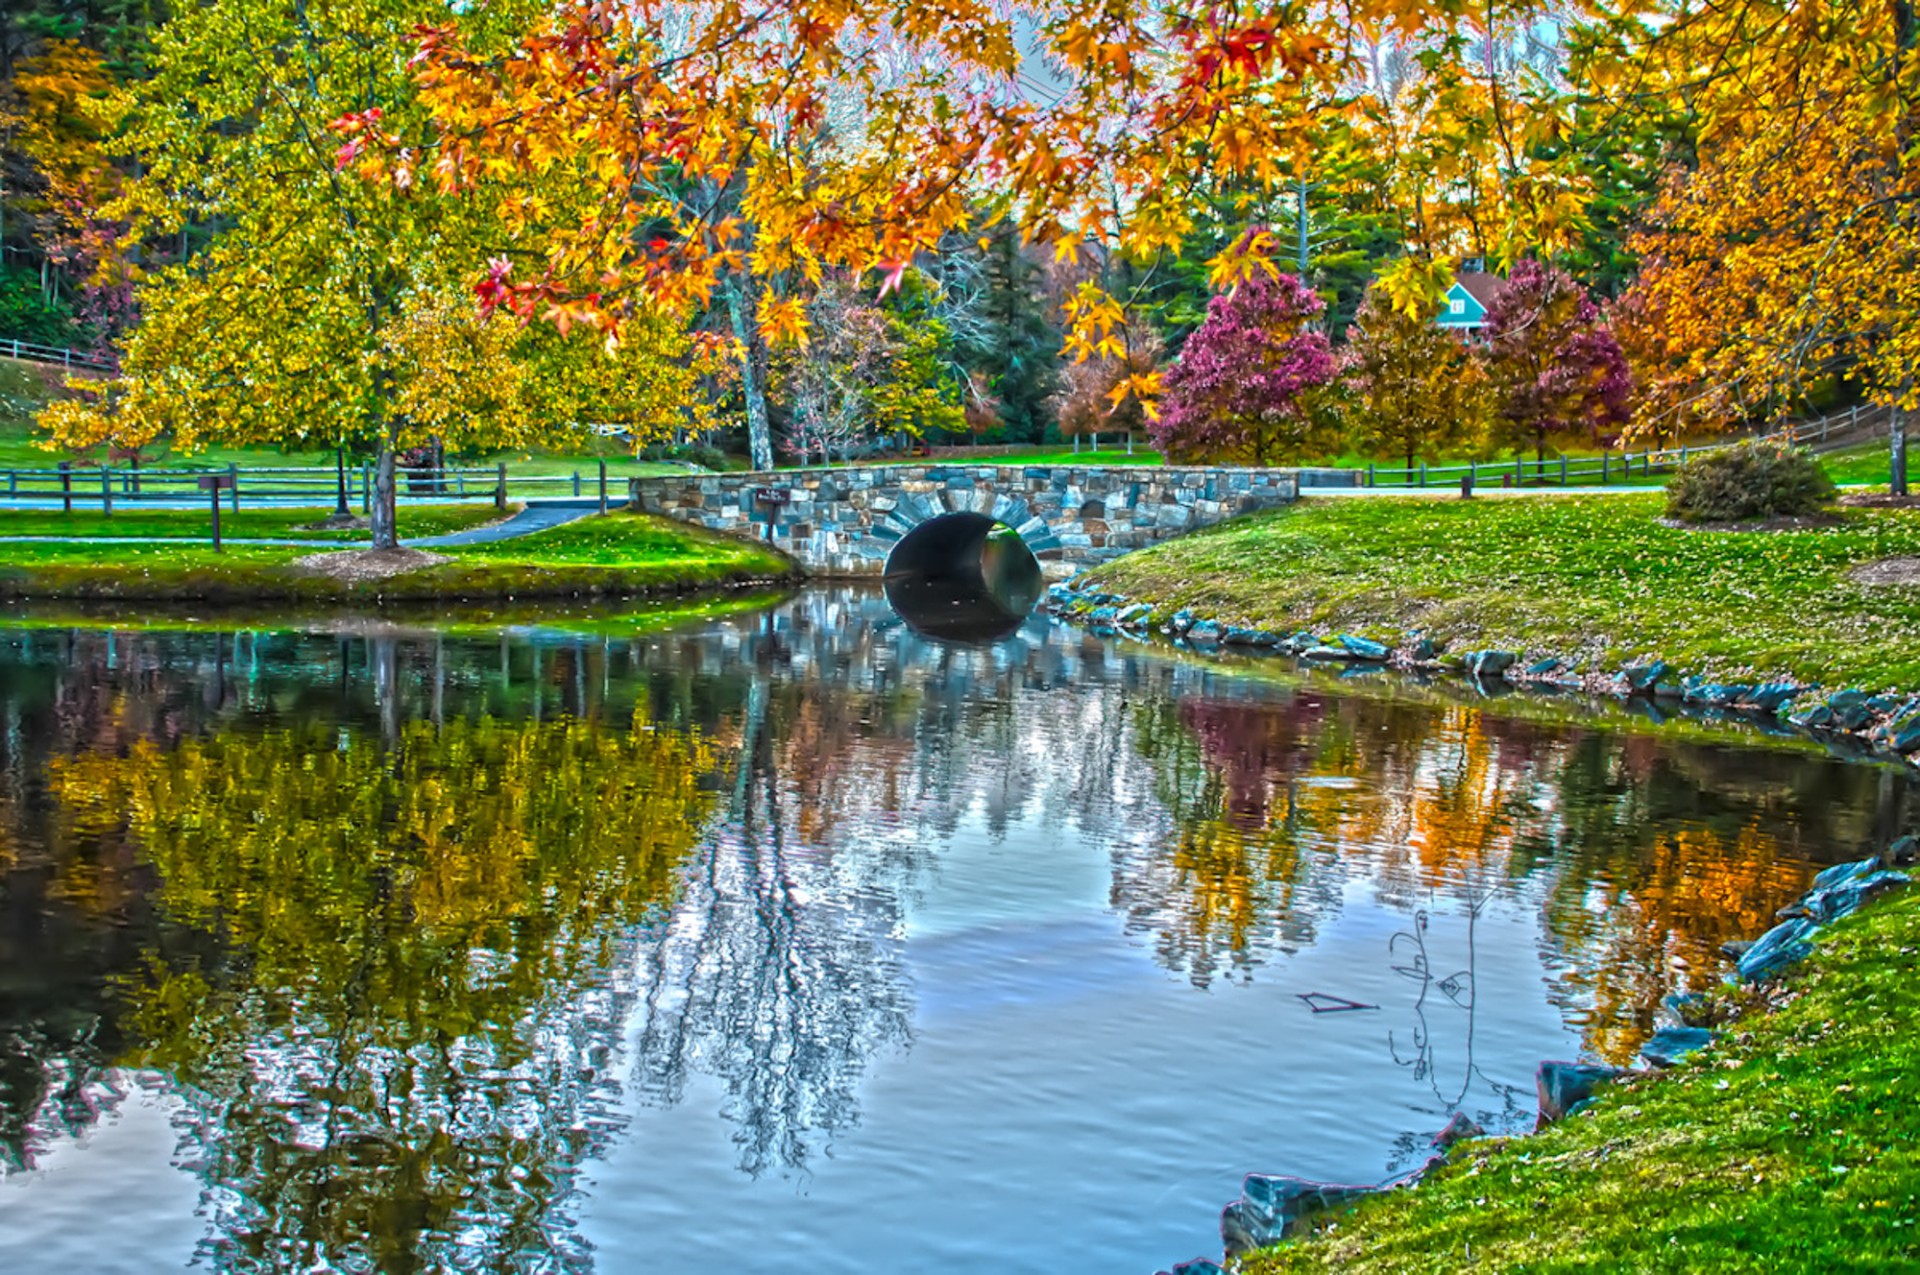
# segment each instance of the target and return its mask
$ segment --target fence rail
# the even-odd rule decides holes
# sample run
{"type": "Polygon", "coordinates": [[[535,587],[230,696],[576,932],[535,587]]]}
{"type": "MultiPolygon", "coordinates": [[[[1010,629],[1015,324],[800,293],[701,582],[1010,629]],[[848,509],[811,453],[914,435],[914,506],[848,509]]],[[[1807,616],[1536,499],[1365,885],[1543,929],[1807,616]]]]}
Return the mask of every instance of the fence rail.
{"type": "MultiPolygon", "coordinates": [[[[1691,459],[1736,443],[1716,443],[1700,446],[1688,445],[1590,457],[1488,461],[1470,461],[1464,465],[1432,466],[1420,461],[1410,467],[1368,464],[1365,483],[1370,487],[1536,486],[1568,486],[1590,483],[1601,485],[1671,472],[1691,459]]],[[[1885,431],[1890,423],[1889,408],[1855,408],[1808,421],[1792,423],[1755,439],[1802,446],[1818,451],[1848,446],[1885,431]]]]}
{"type": "Polygon", "coordinates": [[[62,366],[69,370],[75,369],[111,371],[113,367],[108,360],[86,352],[12,339],[0,339],[0,357],[23,361],[62,366]]]}
{"type": "MultiPolygon", "coordinates": [[[[18,467],[0,470],[0,507],[9,502],[57,503],[64,512],[95,506],[110,516],[118,506],[163,503],[174,505],[217,498],[235,513],[246,503],[285,507],[345,504],[364,513],[370,509],[374,482],[373,466],[366,464],[340,470],[335,467],[251,466],[143,467],[132,464],[88,466],[64,462],[39,468],[18,467]],[[210,489],[202,480],[219,478],[220,486],[210,489]]],[[[489,500],[502,509],[513,496],[597,498],[604,510],[617,479],[610,480],[605,461],[591,470],[557,474],[511,473],[505,463],[490,467],[397,467],[394,475],[397,501],[489,500]]]]}

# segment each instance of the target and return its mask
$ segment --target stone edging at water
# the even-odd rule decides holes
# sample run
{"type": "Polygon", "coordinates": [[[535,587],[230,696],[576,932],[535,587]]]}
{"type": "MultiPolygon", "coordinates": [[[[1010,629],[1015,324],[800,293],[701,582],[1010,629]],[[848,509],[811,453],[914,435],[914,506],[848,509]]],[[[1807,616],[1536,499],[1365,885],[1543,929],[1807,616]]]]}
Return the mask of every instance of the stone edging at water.
{"type": "Polygon", "coordinates": [[[1156,632],[1201,652],[1228,648],[1251,654],[1283,655],[1350,669],[1391,669],[1422,674],[1456,674],[1481,685],[1499,683],[1521,689],[1584,693],[1670,708],[1725,714],[1804,733],[1848,755],[1877,754],[1920,768],[1920,694],[1876,693],[1858,687],[1828,691],[1817,685],[1786,681],[1744,684],[1721,683],[1682,673],[1655,657],[1610,670],[1582,669],[1580,660],[1552,655],[1529,659],[1523,653],[1489,648],[1450,654],[1445,643],[1417,633],[1399,647],[1347,633],[1325,636],[1306,631],[1287,634],[1229,625],[1182,608],[1157,625],[1161,608],[1150,602],[1077,587],[1077,580],[1051,586],[1042,605],[1051,613],[1099,632],[1146,638],[1156,632]]]}
{"type": "MultiPolygon", "coordinates": [[[[1917,840],[1912,834],[1896,840],[1878,855],[1828,868],[1816,875],[1811,890],[1777,914],[1779,923],[1755,941],[1726,944],[1724,951],[1737,965],[1728,982],[1756,985],[1776,978],[1812,953],[1811,938],[1825,926],[1857,911],[1870,901],[1910,885],[1910,875],[1896,869],[1915,862],[1917,840]]],[[[1420,1168],[1384,1183],[1367,1185],[1325,1183],[1295,1177],[1252,1174],[1244,1178],[1242,1196],[1222,1209],[1220,1229],[1226,1261],[1295,1236],[1303,1223],[1321,1213],[1344,1208],[1366,1196],[1416,1186],[1433,1169],[1445,1163],[1452,1146],[1485,1133],[1461,1112],[1432,1140],[1433,1154],[1420,1168]]],[[[1538,1114],[1535,1131],[1587,1109],[1603,1086],[1625,1077],[1655,1075],[1712,1046],[1714,1029],[1732,1018],[1720,1004],[1699,993],[1669,995],[1663,1003],[1666,1020],[1641,1048],[1642,1067],[1633,1069],[1568,1061],[1542,1061],[1536,1073],[1538,1114]]],[[[1159,1275],[1228,1275],[1220,1263],[1202,1257],[1176,1265],[1159,1275]]]]}

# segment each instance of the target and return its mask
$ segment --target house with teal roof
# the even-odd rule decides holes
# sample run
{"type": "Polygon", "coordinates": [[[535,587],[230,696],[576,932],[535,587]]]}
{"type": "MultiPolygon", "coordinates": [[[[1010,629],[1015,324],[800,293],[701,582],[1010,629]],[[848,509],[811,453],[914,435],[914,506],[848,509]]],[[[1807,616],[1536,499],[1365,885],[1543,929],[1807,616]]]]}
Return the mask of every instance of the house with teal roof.
{"type": "Polygon", "coordinates": [[[1482,271],[1463,271],[1446,293],[1436,322],[1441,327],[1460,331],[1468,337],[1476,334],[1486,326],[1488,308],[1505,287],[1505,280],[1499,276],[1482,271]]]}

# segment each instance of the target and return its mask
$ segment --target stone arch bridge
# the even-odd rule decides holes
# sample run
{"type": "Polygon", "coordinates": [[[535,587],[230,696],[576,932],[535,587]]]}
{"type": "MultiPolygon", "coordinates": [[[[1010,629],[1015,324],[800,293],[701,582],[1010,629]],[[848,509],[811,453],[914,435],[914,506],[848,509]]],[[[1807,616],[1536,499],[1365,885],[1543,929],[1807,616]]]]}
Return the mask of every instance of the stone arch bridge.
{"type": "Polygon", "coordinates": [[[749,473],[675,475],[631,480],[630,506],[725,533],[770,541],[812,574],[826,576],[879,575],[975,552],[996,525],[1015,530],[1049,574],[1067,574],[1241,513],[1283,505],[1296,500],[1302,487],[1355,485],[1351,471],[1219,467],[900,464],[749,473]]]}

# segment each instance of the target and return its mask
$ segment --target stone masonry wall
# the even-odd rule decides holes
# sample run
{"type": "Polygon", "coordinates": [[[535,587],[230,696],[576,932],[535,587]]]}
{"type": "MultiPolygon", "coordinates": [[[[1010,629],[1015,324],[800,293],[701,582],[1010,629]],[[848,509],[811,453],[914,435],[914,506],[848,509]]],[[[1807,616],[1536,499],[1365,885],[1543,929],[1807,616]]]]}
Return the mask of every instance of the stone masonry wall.
{"type": "Polygon", "coordinates": [[[966,464],[912,464],[756,473],[679,475],[631,480],[630,506],[731,534],[767,540],[767,520],[772,519],[771,542],[818,576],[880,575],[893,546],[917,525],[948,513],[980,513],[1016,530],[1041,562],[1062,564],[1054,571],[1077,570],[1244,512],[1287,504],[1297,499],[1302,473],[1296,470],[1143,466],[1005,466],[966,464]],[[760,492],[785,493],[784,501],[761,501],[760,492]]]}

